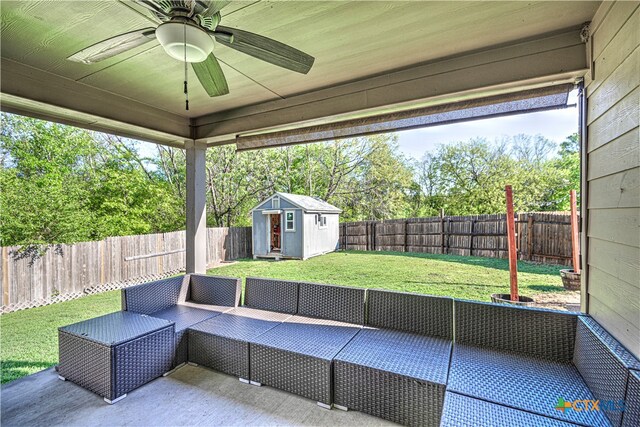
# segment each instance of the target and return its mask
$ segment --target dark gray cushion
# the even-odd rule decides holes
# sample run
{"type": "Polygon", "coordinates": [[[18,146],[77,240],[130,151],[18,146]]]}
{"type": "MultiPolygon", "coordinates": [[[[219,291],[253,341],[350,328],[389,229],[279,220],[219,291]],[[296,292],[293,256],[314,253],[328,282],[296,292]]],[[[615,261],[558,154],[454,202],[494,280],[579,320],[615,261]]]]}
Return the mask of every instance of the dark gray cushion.
{"type": "Polygon", "coordinates": [[[573,313],[550,310],[511,306],[504,304],[496,304],[455,300],[455,343],[477,345],[507,351],[512,351],[557,361],[570,362],[573,357],[577,315],[573,313]]]}
{"type": "Polygon", "coordinates": [[[176,304],[178,302],[180,291],[183,281],[184,275],[156,281],[122,289],[123,309],[129,311],[145,314],[150,314],[176,304]]]}
{"type": "Polygon", "coordinates": [[[283,313],[296,314],[298,306],[298,294],[299,282],[274,279],[248,277],[246,280],[244,298],[244,305],[251,308],[281,312],[283,313]]]}
{"type": "Polygon", "coordinates": [[[299,290],[298,315],[333,320],[360,325],[364,325],[365,295],[365,289],[330,285],[307,283],[300,283],[299,290]]]}
{"type": "Polygon", "coordinates": [[[373,327],[393,329],[449,339],[453,339],[453,299],[449,298],[381,290],[367,290],[367,303],[368,311],[366,324],[373,327]]]}
{"type": "Polygon", "coordinates": [[[189,292],[187,299],[196,303],[217,305],[222,306],[237,307],[240,301],[241,289],[241,279],[228,277],[190,274],[190,279],[189,292]]]}

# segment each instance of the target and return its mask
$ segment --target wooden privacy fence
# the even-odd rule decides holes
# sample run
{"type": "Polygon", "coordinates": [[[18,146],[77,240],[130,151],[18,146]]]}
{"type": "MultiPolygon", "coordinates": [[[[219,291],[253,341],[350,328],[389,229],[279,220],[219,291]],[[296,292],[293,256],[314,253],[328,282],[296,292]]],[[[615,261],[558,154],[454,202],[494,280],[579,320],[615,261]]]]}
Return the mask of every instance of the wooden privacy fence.
{"type": "MultiPolygon", "coordinates": [[[[2,280],[2,313],[73,299],[81,296],[120,288],[177,274],[185,269],[185,231],[177,232],[116,237],[111,237],[100,241],[84,242],[71,245],[51,245],[41,252],[35,250],[21,251],[19,247],[2,247],[2,261],[0,265],[0,276],[2,280]]],[[[225,227],[207,229],[207,264],[213,265],[221,261],[247,257],[251,256],[251,227],[225,227]]]]}
{"type": "MultiPolygon", "coordinates": [[[[449,216],[340,223],[340,248],[346,250],[418,252],[424,253],[507,258],[508,254],[505,213],[491,215],[449,216]]],[[[568,212],[537,213],[520,213],[516,215],[516,241],[519,259],[537,262],[567,265],[571,264],[571,239],[570,216],[568,212]]]]}

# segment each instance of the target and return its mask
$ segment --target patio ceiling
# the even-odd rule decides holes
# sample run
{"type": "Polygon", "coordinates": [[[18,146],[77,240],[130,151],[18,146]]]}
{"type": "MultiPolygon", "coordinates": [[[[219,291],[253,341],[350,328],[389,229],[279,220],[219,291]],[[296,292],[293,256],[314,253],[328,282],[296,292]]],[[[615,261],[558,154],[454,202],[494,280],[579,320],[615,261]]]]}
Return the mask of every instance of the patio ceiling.
{"type": "Polygon", "coordinates": [[[143,7],[128,1],[31,1],[25,2],[3,1],[1,10],[2,28],[2,110],[8,111],[177,146],[194,139],[214,144],[231,143],[238,134],[371,114],[388,108],[409,108],[570,81],[585,73],[584,45],[580,46],[579,25],[591,19],[600,2],[378,2],[316,1],[308,2],[235,1],[222,10],[222,24],[268,36],[303,50],[317,59],[308,76],[288,71],[217,44],[214,51],[229,82],[230,94],[210,99],[198,84],[190,85],[190,111],[185,111],[182,90],[183,64],[167,56],[156,41],[96,64],[86,65],[68,61],[64,58],[87,46],[113,35],[155,25],[143,7]]]}

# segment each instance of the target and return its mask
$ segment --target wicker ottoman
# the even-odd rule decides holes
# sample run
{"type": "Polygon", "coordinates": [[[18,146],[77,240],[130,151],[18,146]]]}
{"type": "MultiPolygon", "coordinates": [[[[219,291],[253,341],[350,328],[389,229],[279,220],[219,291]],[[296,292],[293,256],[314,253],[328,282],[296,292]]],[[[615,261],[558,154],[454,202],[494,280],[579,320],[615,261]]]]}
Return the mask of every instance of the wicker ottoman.
{"type": "Polygon", "coordinates": [[[59,328],[59,379],[69,380],[103,397],[106,402],[111,404],[125,397],[128,392],[160,376],[171,368],[174,351],[174,322],[129,312],[122,311],[59,328]]]}

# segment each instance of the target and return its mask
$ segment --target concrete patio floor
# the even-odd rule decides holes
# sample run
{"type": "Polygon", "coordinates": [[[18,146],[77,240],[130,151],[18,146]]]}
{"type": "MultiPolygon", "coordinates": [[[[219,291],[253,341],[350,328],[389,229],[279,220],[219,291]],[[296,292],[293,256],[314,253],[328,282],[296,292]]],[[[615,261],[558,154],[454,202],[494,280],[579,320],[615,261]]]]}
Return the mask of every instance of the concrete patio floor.
{"type": "Polygon", "coordinates": [[[53,368],[16,380],[1,388],[1,423],[3,427],[18,426],[90,425],[95,426],[136,425],[153,426],[176,425],[306,425],[322,426],[393,425],[386,421],[354,411],[327,410],[319,407],[316,402],[265,386],[259,387],[243,384],[236,378],[203,368],[187,365],[128,394],[126,398],[113,405],[108,405],[98,396],[68,381],[59,381],[53,368]]]}

